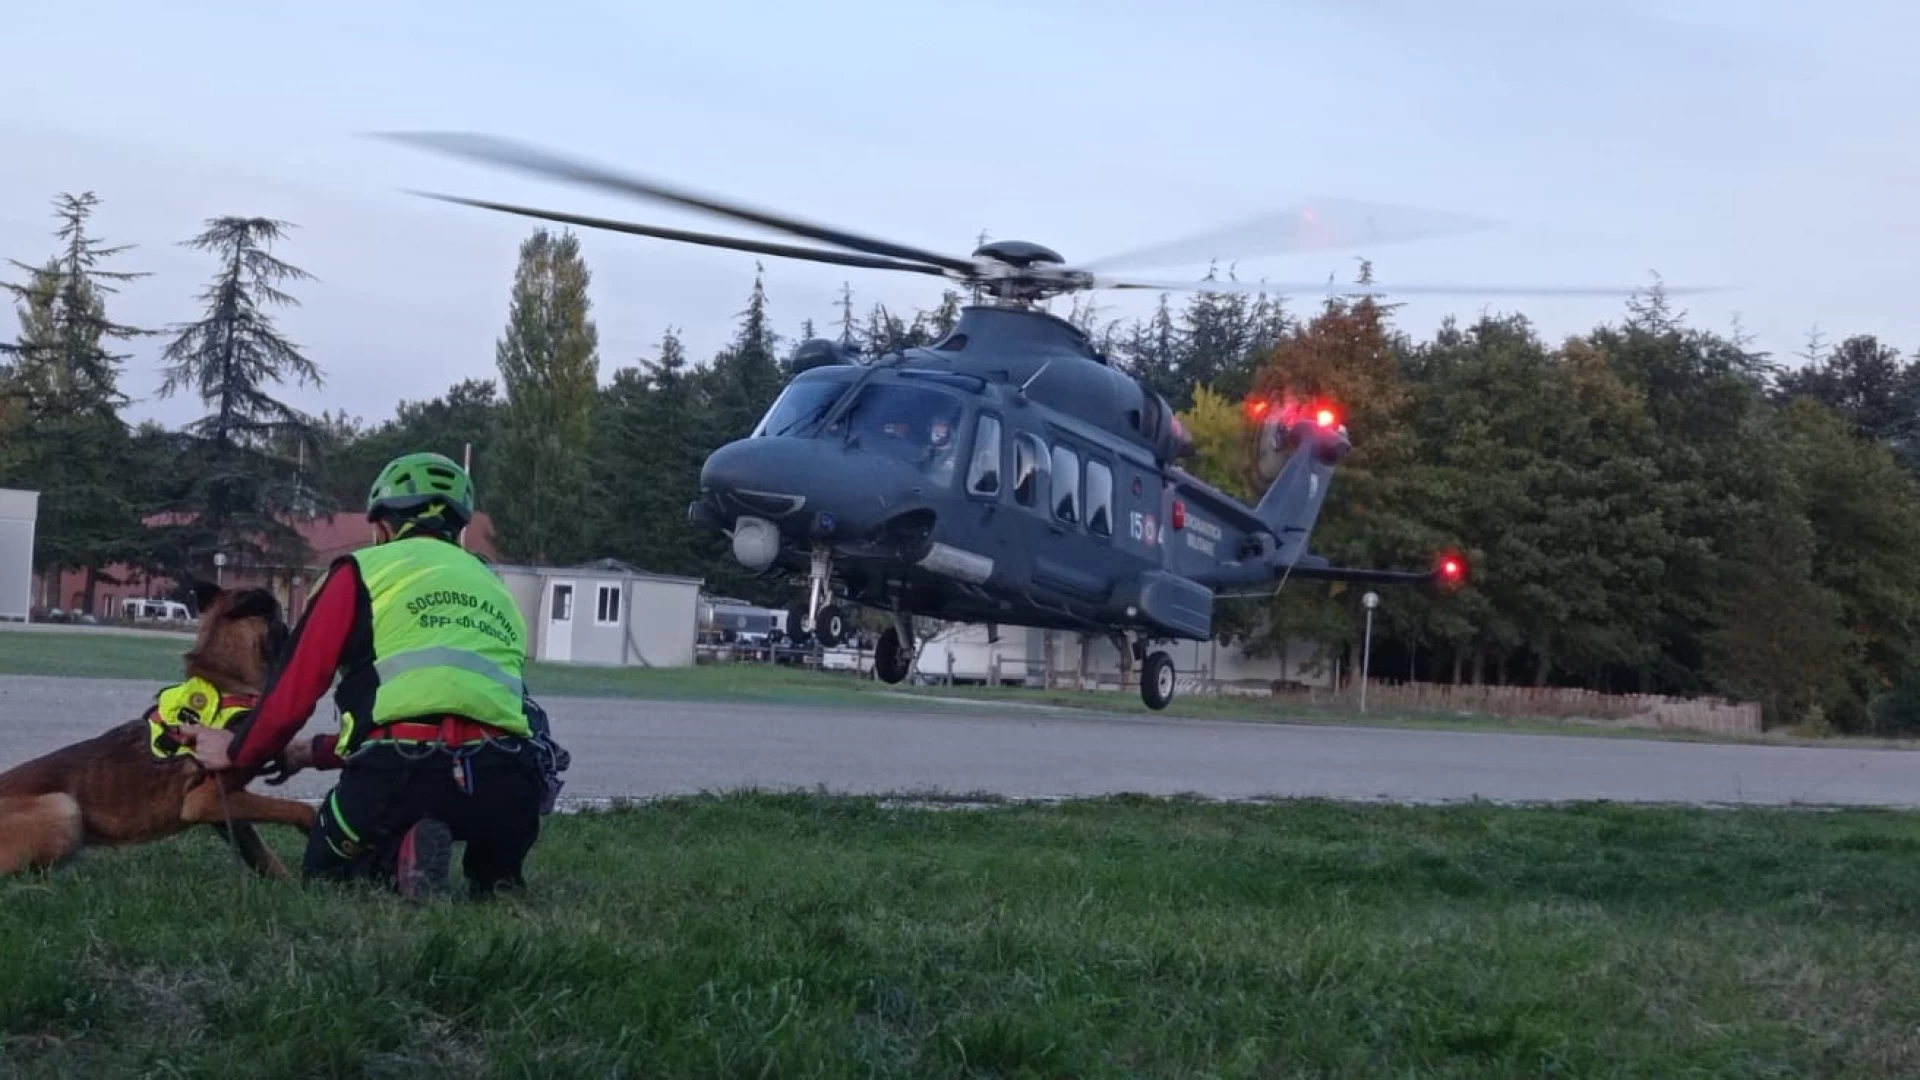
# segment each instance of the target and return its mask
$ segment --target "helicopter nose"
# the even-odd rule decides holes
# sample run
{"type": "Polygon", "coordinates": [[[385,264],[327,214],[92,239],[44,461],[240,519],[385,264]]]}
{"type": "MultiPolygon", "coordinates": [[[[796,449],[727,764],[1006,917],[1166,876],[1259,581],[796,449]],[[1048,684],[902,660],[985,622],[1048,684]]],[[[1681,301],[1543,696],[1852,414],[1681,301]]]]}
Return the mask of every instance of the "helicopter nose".
{"type": "Polygon", "coordinates": [[[885,455],[862,453],[828,440],[763,436],[729,443],[711,454],[701,472],[701,497],[691,512],[701,523],[731,529],[740,518],[765,520],[790,539],[869,536],[884,530],[891,521],[916,509],[925,493],[925,480],[907,463],[885,455]]]}
{"type": "Polygon", "coordinates": [[[730,517],[744,513],[776,520],[804,509],[807,500],[805,489],[810,470],[803,464],[814,447],[806,440],[765,437],[737,441],[718,448],[706,461],[700,475],[701,493],[716,503],[715,509],[730,517]]]}

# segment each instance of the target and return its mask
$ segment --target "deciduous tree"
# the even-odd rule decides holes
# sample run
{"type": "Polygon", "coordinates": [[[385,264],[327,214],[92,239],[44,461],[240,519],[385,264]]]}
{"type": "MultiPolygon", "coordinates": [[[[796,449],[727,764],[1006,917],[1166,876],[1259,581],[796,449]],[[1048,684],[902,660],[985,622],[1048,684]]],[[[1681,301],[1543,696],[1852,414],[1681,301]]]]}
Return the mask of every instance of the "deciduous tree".
{"type": "Polygon", "coordinates": [[[541,227],[522,243],[511,297],[507,329],[495,350],[505,398],[493,467],[513,481],[494,485],[489,499],[496,546],[505,558],[543,563],[574,562],[593,557],[586,549],[587,487],[598,374],[598,335],[587,290],[592,278],[581,254],[578,237],[567,231],[557,236],[541,227]]]}

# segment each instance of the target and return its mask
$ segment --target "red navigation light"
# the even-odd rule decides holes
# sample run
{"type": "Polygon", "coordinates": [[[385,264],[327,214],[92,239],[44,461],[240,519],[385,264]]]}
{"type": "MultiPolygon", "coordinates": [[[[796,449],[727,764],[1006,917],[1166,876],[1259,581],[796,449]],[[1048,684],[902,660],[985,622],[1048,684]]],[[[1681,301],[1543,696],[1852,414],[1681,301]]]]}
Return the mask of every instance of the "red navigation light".
{"type": "Polygon", "coordinates": [[[1337,418],[1335,412],[1331,409],[1323,407],[1317,411],[1315,419],[1318,425],[1323,428],[1334,428],[1337,418]]]}
{"type": "Polygon", "coordinates": [[[1462,582],[1465,576],[1466,568],[1465,562],[1459,555],[1450,553],[1441,556],[1438,566],[1439,578],[1448,585],[1456,585],[1462,582]]]}
{"type": "Polygon", "coordinates": [[[1184,528],[1186,517],[1186,510],[1183,502],[1177,500],[1173,503],[1170,518],[1170,523],[1173,529],[1179,530],[1184,528]]]}

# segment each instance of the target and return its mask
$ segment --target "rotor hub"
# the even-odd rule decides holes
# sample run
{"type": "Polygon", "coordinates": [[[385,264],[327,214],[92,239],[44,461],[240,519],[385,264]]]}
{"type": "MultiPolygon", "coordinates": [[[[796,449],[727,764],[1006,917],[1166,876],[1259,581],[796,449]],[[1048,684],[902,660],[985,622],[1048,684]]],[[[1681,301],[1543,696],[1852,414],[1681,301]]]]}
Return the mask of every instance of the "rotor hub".
{"type": "Polygon", "coordinates": [[[1030,269],[1036,264],[1064,265],[1064,258],[1055,251],[1040,244],[1018,240],[1003,240],[986,243],[974,250],[973,255],[976,259],[991,259],[1019,269],[1030,269]]]}
{"type": "Polygon", "coordinates": [[[1059,253],[1043,245],[1024,240],[1000,240],[984,244],[974,250],[973,256],[979,271],[973,280],[983,291],[1005,303],[1024,305],[1093,286],[1091,275],[1065,267],[1065,261],[1059,253]]]}

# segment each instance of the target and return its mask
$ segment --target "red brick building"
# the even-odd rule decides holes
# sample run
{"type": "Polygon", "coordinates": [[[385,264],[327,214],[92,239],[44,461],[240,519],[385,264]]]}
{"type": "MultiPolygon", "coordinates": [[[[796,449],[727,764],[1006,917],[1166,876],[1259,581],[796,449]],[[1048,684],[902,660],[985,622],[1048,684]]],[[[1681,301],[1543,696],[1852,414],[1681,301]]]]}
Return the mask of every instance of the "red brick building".
{"type": "MultiPolygon", "coordinates": [[[[220,574],[221,583],[230,587],[270,587],[294,619],[304,610],[309,593],[333,560],[372,541],[371,527],[361,514],[345,512],[289,522],[312,549],[303,566],[227,566],[220,574]]],[[[117,564],[104,568],[106,573],[124,582],[117,585],[103,581],[96,585],[93,605],[89,613],[100,621],[119,620],[123,599],[162,598],[171,595],[176,583],[165,577],[149,577],[135,569],[117,564]]],[[[35,618],[42,618],[49,609],[60,608],[71,618],[84,606],[87,574],[82,570],[69,570],[59,575],[57,585],[42,575],[34,575],[35,618]]],[[[497,561],[489,516],[479,512],[464,533],[464,546],[489,561],[497,561]]],[[[154,516],[144,521],[150,527],[168,523],[167,516],[154,516]]]]}

